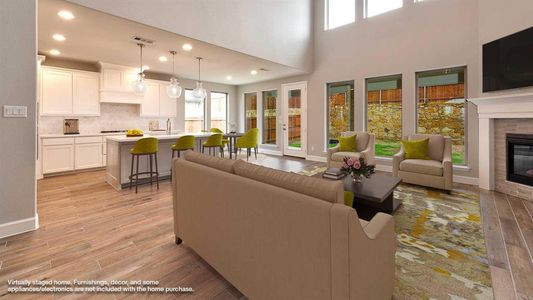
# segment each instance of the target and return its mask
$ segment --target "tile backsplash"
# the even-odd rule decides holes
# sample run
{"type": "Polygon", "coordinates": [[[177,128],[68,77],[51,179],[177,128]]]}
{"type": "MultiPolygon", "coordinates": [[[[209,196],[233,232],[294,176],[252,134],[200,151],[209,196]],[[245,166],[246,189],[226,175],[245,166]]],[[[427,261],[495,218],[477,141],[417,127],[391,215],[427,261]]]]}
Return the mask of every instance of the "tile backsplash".
{"type": "MultiPolygon", "coordinates": [[[[148,131],[150,120],[158,120],[161,127],[165,128],[167,118],[147,117],[140,117],[140,105],[123,104],[101,103],[100,116],[96,117],[58,117],[42,116],[39,120],[39,134],[59,134],[63,133],[63,120],[66,118],[75,118],[79,119],[79,129],[82,134],[98,133],[102,130],[124,130],[136,128],[148,131]]],[[[171,118],[173,129],[178,128],[176,125],[177,119],[171,118]]]]}

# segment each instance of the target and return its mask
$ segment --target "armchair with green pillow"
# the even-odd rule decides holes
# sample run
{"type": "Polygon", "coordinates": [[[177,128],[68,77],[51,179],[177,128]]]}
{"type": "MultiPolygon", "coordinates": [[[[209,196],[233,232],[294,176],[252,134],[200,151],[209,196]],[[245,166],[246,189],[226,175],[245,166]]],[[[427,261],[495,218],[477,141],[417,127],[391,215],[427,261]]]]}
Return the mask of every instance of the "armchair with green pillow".
{"type": "Polygon", "coordinates": [[[441,135],[421,134],[415,134],[403,139],[400,151],[393,156],[393,175],[401,178],[403,182],[441,189],[448,191],[452,190],[453,180],[452,149],[452,142],[450,137],[445,137],[441,135]]]}
{"type": "Polygon", "coordinates": [[[334,167],[339,168],[342,166],[344,157],[352,157],[358,159],[363,156],[369,165],[375,165],[374,142],[374,134],[362,132],[347,131],[349,132],[343,132],[339,138],[339,144],[332,148],[329,148],[327,154],[327,163],[328,167],[334,167]]]}

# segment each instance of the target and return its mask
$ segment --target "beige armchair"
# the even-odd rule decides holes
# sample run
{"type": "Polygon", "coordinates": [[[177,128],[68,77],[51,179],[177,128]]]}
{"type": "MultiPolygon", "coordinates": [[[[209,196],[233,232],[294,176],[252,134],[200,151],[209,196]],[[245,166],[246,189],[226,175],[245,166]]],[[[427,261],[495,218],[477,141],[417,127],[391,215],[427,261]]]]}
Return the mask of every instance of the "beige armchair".
{"type": "Polygon", "coordinates": [[[440,135],[419,134],[409,135],[408,140],[413,140],[429,138],[429,160],[421,159],[405,159],[403,146],[398,153],[393,156],[393,175],[401,178],[403,182],[431,187],[441,189],[448,191],[452,190],[453,180],[452,151],[452,143],[451,138],[440,135]]]}
{"type": "Polygon", "coordinates": [[[344,157],[349,157],[358,158],[362,157],[366,159],[368,165],[375,165],[374,144],[374,134],[363,132],[356,132],[350,131],[341,133],[341,136],[347,136],[351,135],[356,134],[356,152],[343,152],[339,151],[339,145],[332,148],[328,149],[327,156],[327,166],[340,168],[342,166],[344,157]]]}

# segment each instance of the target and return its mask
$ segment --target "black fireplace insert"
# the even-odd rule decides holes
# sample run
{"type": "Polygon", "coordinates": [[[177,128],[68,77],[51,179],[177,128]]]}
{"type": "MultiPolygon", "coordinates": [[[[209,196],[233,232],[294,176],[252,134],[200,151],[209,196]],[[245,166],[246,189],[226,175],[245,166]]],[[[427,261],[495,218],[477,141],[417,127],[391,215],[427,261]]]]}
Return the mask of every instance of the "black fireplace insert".
{"type": "Polygon", "coordinates": [[[533,134],[506,134],[507,148],[507,180],[510,181],[527,185],[533,186],[533,134]]]}

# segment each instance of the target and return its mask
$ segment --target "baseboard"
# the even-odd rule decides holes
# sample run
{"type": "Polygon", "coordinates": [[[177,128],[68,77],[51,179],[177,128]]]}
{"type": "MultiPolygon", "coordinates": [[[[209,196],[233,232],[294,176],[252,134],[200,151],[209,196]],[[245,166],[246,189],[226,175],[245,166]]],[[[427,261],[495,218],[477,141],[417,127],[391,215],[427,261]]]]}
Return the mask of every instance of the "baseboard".
{"type": "Polygon", "coordinates": [[[0,224],[0,238],[11,236],[30,231],[35,230],[39,228],[38,216],[36,213],[35,217],[19,220],[7,223],[0,224]]]}
{"type": "Polygon", "coordinates": [[[325,162],[323,163],[327,162],[327,157],[321,156],[309,155],[308,154],[306,159],[312,161],[321,162],[325,162]]]}
{"type": "Polygon", "coordinates": [[[280,152],[282,151],[277,150],[263,149],[260,148],[259,150],[259,154],[260,153],[269,155],[282,156],[284,155],[280,152]]]}
{"type": "MultiPolygon", "coordinates": [[[[478,178],[472,177],[454,175],[453,178],[453,182],[471,185],[477,186],[478,184],[478,178]]],[[[389,165],[377,164],[375,169],[379,171],[388,172],[392,172],[392,166],[389,165]]]]}

